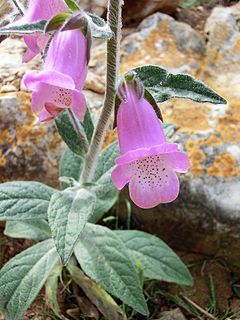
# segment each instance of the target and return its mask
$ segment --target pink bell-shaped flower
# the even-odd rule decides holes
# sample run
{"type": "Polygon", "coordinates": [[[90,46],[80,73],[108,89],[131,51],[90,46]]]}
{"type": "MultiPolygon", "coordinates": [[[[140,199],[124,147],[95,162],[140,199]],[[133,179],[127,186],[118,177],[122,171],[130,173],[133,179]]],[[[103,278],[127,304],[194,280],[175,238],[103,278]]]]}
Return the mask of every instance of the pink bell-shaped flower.
{"type": "MultiPolygon", "coordinates": [[[[145,209],[154,207],[161,203],[167,203],[176,199],[179,193],[179,181],[176,172],[185,173],[189,168],[190,164],[187,155],[183,152],[178,150],[178,145],[166,141],[162,125],[150,103],[143,97],[143,90],[138,84],[136,87],[136,81],[132,80],[125,83],[124,97],[117,114],[117,127],[121,154],[115,161],[117,165],[112,174],[112,180],[114,184],[119,190],[129,183],[129,190],[132,201],[138,206],[145,209]]],[[[119,90],[123,97],[123,87],[119,90]]]]}
{"type": "MultiPolygon", "coordinates": [[[[49,1],[43,0],[30,0],[28,7],[22,18],[14,24],[21,24],[35,22],[42,20],[49,20],[55,15],[59,13],[67,11],[68,9],[64,1],[65,0],[53,0],[49,1]]],[[[23,62],[27,62],[31,60],[38,54],[43,51],[49,40],[49,35],[45,35],[40,33],[37,33],[32,35],[27,35],[23,37],[26,44],[28,48],[23,57],[23,62]]]]}
{"type": "Polygon", "coordinates": [[[88,45],[87,40],[79,28],[74,30],[61,31],[56,34],[51,42],[43,68],[42,72],[32,71],[28,72],[23,78],[23,82],[27,89],[33,91],[32,96],[32,107],[35,114],[38,115],[40,122],[45,122],[53,119],[66,108],[71,108],[76,116],[81,120],[83,119],[86,109],[86,102],[82,90],[87,73],[88,55],[88,45]]]}

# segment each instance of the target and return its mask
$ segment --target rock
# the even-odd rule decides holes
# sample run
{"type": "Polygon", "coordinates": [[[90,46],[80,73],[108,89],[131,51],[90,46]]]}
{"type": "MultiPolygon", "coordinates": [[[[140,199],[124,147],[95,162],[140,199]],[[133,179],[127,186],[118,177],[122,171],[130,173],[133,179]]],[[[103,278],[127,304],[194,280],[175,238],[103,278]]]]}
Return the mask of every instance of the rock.
{"type": "Polygon", "coordinates": [[[158,319],[156,320],[186,320],[185,316],[184,316],[179,308],[169,311],[166,311],[161,313],[161,317],[158,319]]]}
{"type": "Polygon", "coordinates": [[[125,23],[126,24],[131,23],[135,23],[141,21],[146,17],[158,11],[165,13],[170,14],[174,13],[178,7],[183,1],[181,0],[170,0],[172,1],[166,0],[157,1],[149,0],[125,0],[125,3],[123,9],[123,19],[125,23]]]}
{"type": "Polygon", "coordinates": [[[93,74],[95,73],[91,72],[91,69],[90,69],[88,74],[87,77],[84,87],[85,89],[90,90],[97,93],[103,94],[105,91],[105,89],[104,78],[97,74],[93,74]]]}
{"type": "Polygon", "coordinates": [[[201,79],[229,101],[227,106],[221,105],[199,104],[185,100],[173,100],[160,105],[165,121],[174,123],[177,129],[174,140],[182,145],[183,149],[187,151],[191,162],[191,169],[189,173],[181,176],[181,192],[179,198],[172,203],[161,205],[154,209],[146,211],[133,206],[133,221],[136,227],[158,235],[172,246],[182,250],[213,255],[222,253],[227,255],[235,261],[240,259],[240,199],[239,195],[240,185],[240,118],[239,114],[240,102],[240,66],[239,55],[240,34],[238,24],[238,14],[240,10],[240,3],[233,7],[215,9],[209,18],[206,26],[208,41],[205,45],[203,37],[184,24],[180,23],[165,15],[158,13],[144,20],[140,26],[139,31],[125,38],[123,42],[123,50],[121,70],[124,72],[131,68],[148,63],[161,65],[167,68],[172,72],[187,72],[201,79]]]}
{"type": "Polygon", "coordinates": [[[3,85],[0,91],[1,93],[16,92],[17,90],[17,88],[13,85],[3,85]]]}
{"type": "Polygon", "coordinates": [[[78,2],[81,8],[85,9],[84,10],[92,12],[100,16],[102,16],[106,10],[107,6],[108,0],[78,0],[78,2]]]}
{"type": "Polygon", "coordinates": [[[54,186],[58,185],[58,165],[59,159],[63,150],[63,143],[60,143],[60,139],[54,124],[44,125],[37,124],[34,116],[31,110],[30,95],[27,93],[10,93],[0,95],[0,176],[0,182],[12,180],[38,180],[54,186]]]}
{"type": "Polygon", "coordinates": [[[95,111],[100,109],[103,105],[104,96],[100,94],[94,92],[90,90],[84,90],[84,94],[86,98],[88,106],[90,109],[95,111]]]}
{"type": "Polygon", "coordinates": [[[240,81],[240,28],[239,24],[240,14],[240,2],[234,6],[225,8],[221,7],[217,7],[213,10],[211,15],[208,19],[205,27],[205,31],[208,41],[206,49],[206,60],[207,68],[203,68],[204,77],[208,79],[210,83],[216,83],[218,88],[225,87],[227,84],[231,91],[235,90],[232,95],[235,93],[238,98],[238,85],[240,81]]]}
{"type": "Polygon", "coordinates": [[[174,72],[187,72],[195,75],[199,69],[205,53],[205,43],[203,37],[186,24],[175,21],[172,17],[159,13],[157,13],[145,19],[139,26],[139,31],[125,38],[122,47],[122,58],[121,71],[125,72],[131,68],[147,64],[153,64],[160,65],[174,72]]]}
{"type": "Polygon", "coordinates": [[[29,70],[39,68],[41,63],[39,58],[35,59],[30,62],[26,64],[22,63],[22,55],[25,49],[24,43],[20,39],[16,39],[8,38],[1,43],[0,48],[0,57],[1,55],[0,64],[0,92],[6,92],[19,91],[20,89],[22,76],[29,70]],[[16,89],[14,91],[13,85],[16,89]],[[11,91],[9,89],[11,85],[11,91]]]}

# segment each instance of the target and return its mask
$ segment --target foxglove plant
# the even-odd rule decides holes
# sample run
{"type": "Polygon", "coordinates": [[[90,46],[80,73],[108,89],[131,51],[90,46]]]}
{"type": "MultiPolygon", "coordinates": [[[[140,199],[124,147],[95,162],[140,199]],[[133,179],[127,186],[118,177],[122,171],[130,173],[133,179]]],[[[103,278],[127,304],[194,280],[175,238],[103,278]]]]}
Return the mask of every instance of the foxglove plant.
{"type": "Polygon", "coordinates": [[[42,71],[30,71],[24,76],[23,83],[32,93],[32,107],[40,122],[55,121],[58,130],[67,147],[61,159],[60,172],[61,190],[55,189],[41,183],[29,181],[6,182],[0,185],[0,221],[6,221],[5,234],[12,237],[38,240],[42,241],[15,256],[0,271],[0,310],[4,315],[6,320],[21,320],[25,312],[46,282],[46,294],[50,307],[59,318],[63,318],[57,300],[58,278],[75,293],[74,287],[79,286],[107,320],[126,319],[126,315],[109,294],[119,299],[124,303],[143,315],[149,315],[142,288],[142,277],[185,285],[192,285],[192,279],[188,269],[173,251],[159,239],[144,232],[131,230],[113,230],[95,223],[116,204],[119,198],[119,193],[114,184],[119,190],[129,183],[130,196],[137,206],[144,208],[150,208],[162,203],[173,201],[179,194],[179,182],[176,173],[186,172],[190,166],[187,155],[178,149],[177,144],[167,142],[161,121],[157,118],[161,114],[157,104],[172,98],[187,98],[195,101],[222,104],[227,103],[224,99],[201,82],[187,75],[181,74],[174,75],[157,66],[143,66],[125,74],[118,90],[118,81],[119,47],[121,35],[121,24],[122,0],[109,0],[107,23],[95,15],[83,12],[73,0],[58,1],[54,0],[45,1],[31,0],[23,18],[16,23],[0,28],[0,35],[22,34],[29,48],[23,59],[27,62],[46,47],[42,71]],[[106,92],[101,114],[95,128],[82,91],[86,77],[90,43],[90,34],[95,37],[107,40],[106,92]],[[119,145],[117,140],[102,151],[102,146],[114,107],[116,108],[119,145]]]}

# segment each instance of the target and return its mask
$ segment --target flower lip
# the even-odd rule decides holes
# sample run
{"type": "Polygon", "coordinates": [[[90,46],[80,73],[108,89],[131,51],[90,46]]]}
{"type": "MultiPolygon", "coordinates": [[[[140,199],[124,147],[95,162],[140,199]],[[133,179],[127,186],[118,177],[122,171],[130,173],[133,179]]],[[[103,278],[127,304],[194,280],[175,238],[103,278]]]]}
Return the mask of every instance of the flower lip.
{"type": "Polygon", "coordinates": [[[159,145],[155,145],[149,148],[141,148],[129,151],[115,159],[115,164],[120,165],[129,164],[142,158],[148,157],[152,155],[173,153],[178,151],[178,145],[174,143],[164,143],[159,145]]]}
{"type": "Polygon", "coordinates": [[[34,91],[38,90],[39,84],[39,83],[43,83],[55,86],[58,86],[63,88],[72,90],[75,89],[75,85],[73,80],[72,80],[70,76],[67,75],[53,70],[49,71],[45,70],[47,71],[36,72],[38,71],[29,71],[23,78],[23,82],[27,89],[30,90],[34,91]]]}

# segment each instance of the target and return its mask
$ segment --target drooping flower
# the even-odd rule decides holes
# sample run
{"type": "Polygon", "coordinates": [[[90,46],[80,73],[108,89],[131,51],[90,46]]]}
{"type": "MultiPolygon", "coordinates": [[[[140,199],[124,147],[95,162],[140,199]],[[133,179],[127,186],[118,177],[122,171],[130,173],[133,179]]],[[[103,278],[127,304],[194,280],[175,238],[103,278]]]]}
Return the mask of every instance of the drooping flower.
{"type": "Polygon", "coordinates": [[[86,39],[80,29],[74,29],[76,30],[60,31],[55,35],[50,45],[43,67],[43,71],[39,72],[35,71],[30,71],[24,76],[23,81],[27,89],[33,91],[32,96],[32,107],[35,114],[38,115],[40,122],[45,122],[53,119],[66,108],[71,108],[77,117],[81,120],[83,119],[86,109],[86,102],[82,90],[87,73],[88,53],[88,44],[86,39]]]}
{"type": "Polygon", "coordinates": [[[134,203],[138,206],[145,209],[154,207],[161,203],[167,203],[176,199],[179,193],[179,181],[176,172],[185,173],[190,167],[188,156],[183,152],[178,150],[178,145],[173,143],[167,143],[162,126],[162,125],[150,103],[143,97],[142,90],[138,90],[134,84],[134,80],[125,84],[125,96],[118,110],[117,119],[117,127],[121,154],[115,161],[117,165],[112,174],[112,179],[114,184],[119,190],[129,183],[129,188],[130,196],[134,203]]]}
{"type": "MultiPolygon", "coordinates": [[[[43,0],[30,0],[28,7],[22,18],[15,23],[17,24],[21,24],[40,21],[41,20],[48,20],[58,13],[64,12],[68,10],[64,0],[53,0],[49,1],[43,0]]],[[[23,62],[27,62],[34,58],[38,54],[43,51],[49,40],[49,35],[45,35],[40,33],[37,33],[32,35],[27,35],[23,37],[26,44],[28,48],[23,57],[23,62]]]]}

